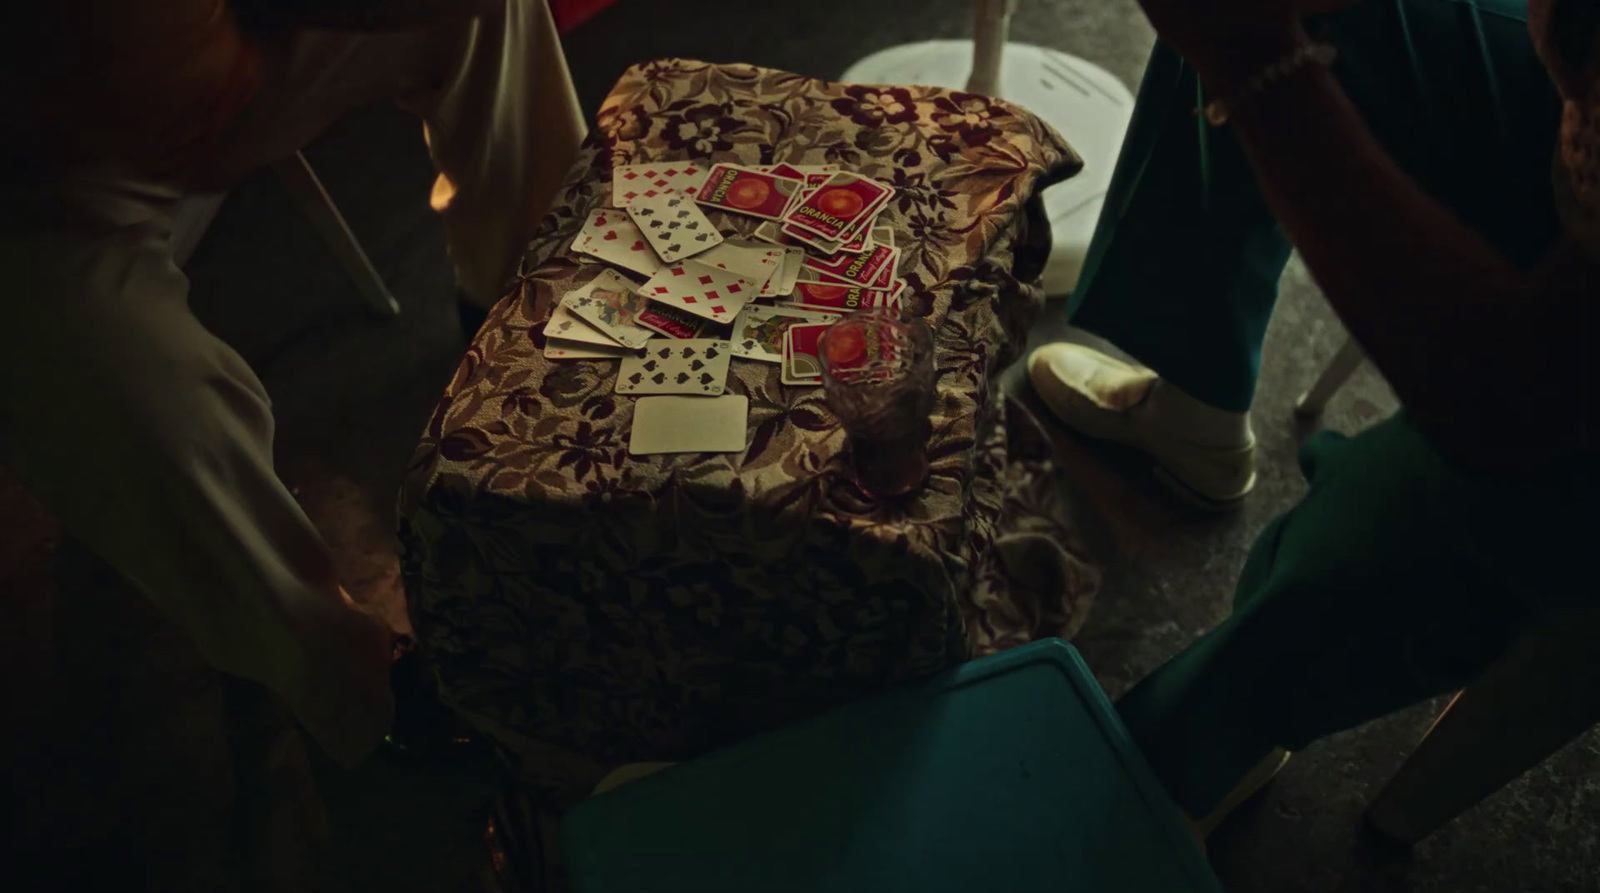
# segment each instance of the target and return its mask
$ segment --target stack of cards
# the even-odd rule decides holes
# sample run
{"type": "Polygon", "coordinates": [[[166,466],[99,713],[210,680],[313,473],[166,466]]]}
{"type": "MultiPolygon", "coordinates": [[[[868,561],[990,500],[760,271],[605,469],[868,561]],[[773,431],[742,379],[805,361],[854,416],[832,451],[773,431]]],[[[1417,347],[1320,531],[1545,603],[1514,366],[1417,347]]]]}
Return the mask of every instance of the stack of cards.
{"type": "Polygon", "coordinates": [[[830,313],[840,315],[868,309],[878,309],[887,312],[897,312],[900,308],[900,300],[896,292],[872,289],[826,281],[799,282],[786,303],[796,308],[830,313]]]}
{"type": "Polygon", "coordinates": [[[831,321],[818,323],[797,323],[789,326],[785,332],[782,358],[781,379],[785,385],[821,385],[822,366],[818,351],[820,336],[832,325],[831,321]]]}
{"type": "Polygon", "coordinates": [[[869,231],[877,215],[893,195],[892,188],[873,180],[846,172],[835,172],[823,184],[809,191],[784,214],[781,232],[825,254],[837,253],[863,233],[869,231]]]}

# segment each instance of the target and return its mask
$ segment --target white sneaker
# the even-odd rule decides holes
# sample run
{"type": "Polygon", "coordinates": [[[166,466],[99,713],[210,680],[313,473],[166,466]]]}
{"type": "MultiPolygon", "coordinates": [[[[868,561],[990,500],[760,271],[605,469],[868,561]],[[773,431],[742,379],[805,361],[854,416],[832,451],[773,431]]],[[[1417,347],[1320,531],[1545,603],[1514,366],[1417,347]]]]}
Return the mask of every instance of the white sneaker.
{"type": "Polygon", "coordinates": [[[1041,399],[1066,426],[1089,436],[1124,444],[1148,454],[1155,461],[1157,477],[1182,498],[1207,509],[1219,510],[1235,507],[1255,485],[1255,440],[1245,413],[1229,413],[1199,401],[1161,379],[1151,370],[1130,364],[1086,346],[1069,343],[1055,343],[1037,349],[1028,357],[1028,376],[1041,399]]]}

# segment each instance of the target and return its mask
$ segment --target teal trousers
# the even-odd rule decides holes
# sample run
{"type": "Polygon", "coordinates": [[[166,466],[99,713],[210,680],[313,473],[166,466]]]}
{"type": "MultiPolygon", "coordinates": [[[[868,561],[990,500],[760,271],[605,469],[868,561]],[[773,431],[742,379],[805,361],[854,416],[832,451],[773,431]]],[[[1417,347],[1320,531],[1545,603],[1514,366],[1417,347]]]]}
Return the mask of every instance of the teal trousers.
{"type": "MultiPolygon", "coordinates": [[[[1299,750],[1313,740],[1465,684],[1490,664],[1530,622],[1575,596],[1562,573],[1584,551],[1578,532],[1560,517],[1592,518],[1596,490],[1593,460],[1513,478],[1482,479],[1451,469],[1401,414],[1352,438],[1319,434],[1301,453],[1311,492],[1260,536],[1238,582],[1231,618],[1140,683],[1118,705],[1123,718],[1179,805],[1195,817],[1208,813],[1247,770],[1276,746],[1299,750]]],[[[1192,71],[1169,50],[1156,48],[1079,286],[1068,306],[1074,323],[1104,336],[1192,395],[1229,411],[1250,408],[1263,338],[1290,245],[1263,202],[1242,152],[1227,129],[1211,129],[1192,110],[1205,99],[1192,71]]],[[[1529,265],[1561,237],[1549,183],[1560,104],[1528,37],[1525,0],[1370,0],[1315,23],[1314,32],[1340,48],[1336,73],[1380,142],[1421,187],[1518,264],[1529,265]]]]}

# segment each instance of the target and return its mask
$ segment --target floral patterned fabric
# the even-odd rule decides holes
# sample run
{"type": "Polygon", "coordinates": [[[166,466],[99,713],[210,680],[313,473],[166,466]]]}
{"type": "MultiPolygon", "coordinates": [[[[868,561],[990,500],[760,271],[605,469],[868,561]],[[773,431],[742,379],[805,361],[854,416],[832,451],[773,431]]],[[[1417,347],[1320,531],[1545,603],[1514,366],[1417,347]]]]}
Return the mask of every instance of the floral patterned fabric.
{"type": "MultiPolygon", "coordinates": [[[[407,591],[418,634],[433,651],[445,700],[522,761],[529,782],[578,789],[618,762],[675,759],[985,653],[1044,636],[1070,634],[1082,620],[1097,582],[1053,495],[1049,445],[1025,410],[1000,398],[996,375],[1016,358],[1044,301],[1037,280],[1050,244],[1037,193],[1082,166],[1060,137],[1027,112],[994,99],[937,89],[842,85],[761,68],[669,60],[632,67],[612,90],[583,155],[530,247],[519,288],[491,312],[433,414],[409,470],[400,505],[407,591]],[[776,365],[735,360],[727,390],[749,397],[749,442],[744,453],[632,457],[626,450],[635,399],[614,394],[616,361],[547,362],[540,331],[560,298],[604,269],[568,250],[587,213],[607,201],[614,164],[683,159],[745,163],[834,163],[893,184],[900,190],[881,220],[895,227],[912,312],[934,329],[938,381],[928,486],[905,500],[875,503],[853,485],[843,437],[819,387],[784,387],[776,365]]],[[[711,212],[718,226],[747,235],[759,220],[711,212]]]]}

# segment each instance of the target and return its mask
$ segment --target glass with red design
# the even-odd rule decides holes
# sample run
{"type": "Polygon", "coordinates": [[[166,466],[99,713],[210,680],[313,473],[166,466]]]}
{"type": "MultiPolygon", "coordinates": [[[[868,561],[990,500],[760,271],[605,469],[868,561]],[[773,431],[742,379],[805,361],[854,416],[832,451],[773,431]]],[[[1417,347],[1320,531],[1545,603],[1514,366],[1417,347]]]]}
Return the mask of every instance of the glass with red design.
{"type": "Polygon", "coordinates": [[[896,497],[920,489],[929,477],[927,446],[931,433],[930,415],[934,396],[932,335],[928,325],[920,319],[901,320],[874,309],[851,314],[825,330],[818,343],[826,399],[847,433],[857,483],[865,492],[878,497],[896,497]]]}

